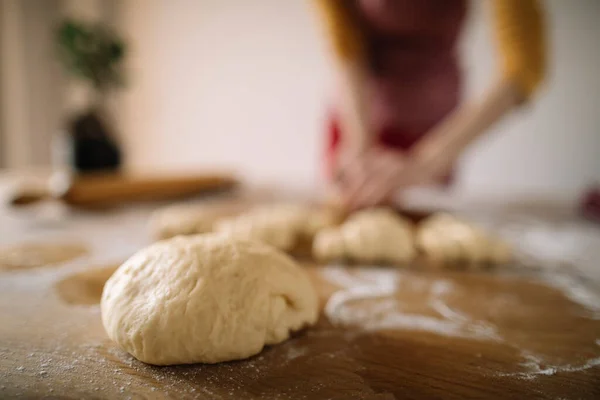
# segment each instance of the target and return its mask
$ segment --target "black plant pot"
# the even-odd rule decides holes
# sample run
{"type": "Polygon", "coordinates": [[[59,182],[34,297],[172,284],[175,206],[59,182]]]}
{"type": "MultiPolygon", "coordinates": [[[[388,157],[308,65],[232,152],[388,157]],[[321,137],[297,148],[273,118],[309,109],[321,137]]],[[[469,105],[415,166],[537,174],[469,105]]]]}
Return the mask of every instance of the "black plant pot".
{"type": "Polygon", "coordinates": [[[72,165],[75,171],[83,173],[87,172],[110,171],[118,170],[121,165],[122,158],[120,149],[110,133],[107,125],[95,111],[89,111],[74,118],[70,124],[69,135],[72,150],[71,159],[72,165]]]}

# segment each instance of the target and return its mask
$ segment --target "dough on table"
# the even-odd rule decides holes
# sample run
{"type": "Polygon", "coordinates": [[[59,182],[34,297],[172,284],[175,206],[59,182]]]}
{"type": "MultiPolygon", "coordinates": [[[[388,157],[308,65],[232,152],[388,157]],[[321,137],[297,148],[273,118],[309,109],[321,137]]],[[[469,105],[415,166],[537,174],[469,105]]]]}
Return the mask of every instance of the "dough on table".
{"type": "Polygon", "coordinates": [[[326,261],[345,259],[356,262],[381,262],[395,264],[407,263],[415,257],[415,249],[413,241],[413,225],[389,208],[377,208],[360,211],[352,215],[340,226],[321,230],[316,236],[313,243],[313,255],[317,260],[326,261]]]}
{"type": "Polygon", "coordinates": [[[307,205],[291,204],[274,204],[255,208],[237,216],[220,220],[215,225],[215,231],[223,232],[239,238],[262,241],[284,251],[292,250],[301,238],[312,237],[320,230],[338,223],[338,216],[333,210],[322,208],[315,208],[307,205]]]}
{"type": "Polygon", "coordinates": [[[141,361],[157,365],[200,363],[212,363],[247,358],[260,352],[265,345],[277,344],[289,338],[291,332],[315,323],[318,317],[318,298],[306,272],[288,256],[262,243],[236,239],[226,234],[212,234],[181,236],[158,242],[138,252],[128,260],[113,274],[104,287],[101,302],[102,321],[108,336],[122,348],[141,361]]]}
{"type": "Polygon", "coordinates": [[[166,207],[158,210],[153,213],[150,221],[150,225],[155,237],[161,239],[165,239],[180,235],[190,235],[211,232],[216,221],[222,218],[231,216],[240,212],[243,206],[240,202],[230,201],[215,201],[213,202],[190,204],[179,204],[166,207]]]}
{"type": "Polygon", "coordinates": [[[0,248],[0,271],[5,270],[12,270],[27,269],[54,265],[71,261],[85,255],[89,252],[88,247],[81,243],[34,243],[24,243],[2,248],[0,248]]]}
{"type": "Polygon", "coordinates": [[[416,242],[418,249],[431,261],[438,264],[461,262],[466,262],[470,264],[498,264],[510,262],[511,256],[511,251],[508,245],[502,241],[487,234],[478,228],[449,214],[440,213],[432,216],[422,222],[417,229],[416,242]]]}
{"type": "Polygon", "coordinates": [[[311,240],[322,230],[334,227],[340,224],[342,220],[342,211],[333,207],[309,207],[304,212],[304,216],[300,222],[300,233],[306,238],[311,240]]]}

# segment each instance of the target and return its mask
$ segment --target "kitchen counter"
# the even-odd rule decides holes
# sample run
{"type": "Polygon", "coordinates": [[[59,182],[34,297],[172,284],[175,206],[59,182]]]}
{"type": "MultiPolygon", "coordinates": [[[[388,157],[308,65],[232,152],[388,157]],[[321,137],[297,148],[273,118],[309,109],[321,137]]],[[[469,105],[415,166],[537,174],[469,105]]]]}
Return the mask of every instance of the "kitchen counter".
{"type": "Polygon", "coordinates": [[[86,247],[88,252],[72,260],[30,269],[0,270],[0,397],[115,398],[306,398],[375,399],[410,398],[600,398],[600,295],[596,269],[600,235],[597,228],[565,213],[539,215],[523,209],[446,206],[466,215],[516,244],[520,255],[517,264],[486,271],[434,271],[417,266],[402,269],[371,266],[318,265],[308,260],[301,260],[317,287],[323,312],[317,326],[298,333],[281,345],[269,347],[250,359],[214,365],[156,367],[143,364],[116,347],[103,332],[98,303],[102,285],[116,266],[140,248],[153,241],[146,221],[156,203],[93,212],[68,210],[54,204],[41,205],[29,210],[0,210],[0,247],[23,243],[76,243],[86,247]]]}

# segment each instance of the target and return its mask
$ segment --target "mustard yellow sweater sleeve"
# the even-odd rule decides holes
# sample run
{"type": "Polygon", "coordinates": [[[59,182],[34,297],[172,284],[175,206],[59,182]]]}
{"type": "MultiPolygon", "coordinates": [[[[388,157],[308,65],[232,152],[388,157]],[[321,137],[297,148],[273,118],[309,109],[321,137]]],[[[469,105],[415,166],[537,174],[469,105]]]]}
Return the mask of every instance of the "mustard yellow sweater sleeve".
{"type": "MultiPolygon", "coordinates": [[[[501,55],[501,70],[506,77],[517,84],[526,99],[532,96],[544,78],[546,69],[546,48],[544,26],[541,7],[538,0],[494,0],[493,4],[495,31],[501,55]]],[[[364,56],[365,51],[364,39],[346,4],[346,0],[312,0],[318,10],[334,53],[340,60],[349,61],[361,60],[364,56]]]]}
{"type": "Polygon", "coordinates": [[[525,99],[529,99],[534,93],[544,78],[546,70],[546,48],[543,15],[540,4],[537,0],[494,0],[493,7],[495,23],[495,31],[501,55],[501,69],[503,74],[517,85],[525,99]]]}
{"type": "Polygon", "coordinates": [[[336,57],[344,61],[353,61],[363,59],[365,50],[364,39],[348,8],[346,0],[312,0],[318,11],[325,28],[326,34],[336,57]]]}

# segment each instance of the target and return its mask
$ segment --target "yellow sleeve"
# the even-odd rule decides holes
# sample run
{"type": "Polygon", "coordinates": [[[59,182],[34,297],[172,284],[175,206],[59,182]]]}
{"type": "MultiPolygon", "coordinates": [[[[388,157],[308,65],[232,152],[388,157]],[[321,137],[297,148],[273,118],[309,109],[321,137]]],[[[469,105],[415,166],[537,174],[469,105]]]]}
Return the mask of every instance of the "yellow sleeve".
{"type": "Polygon", "coordinates": [[[344,0],[313,0],[318,11],[325,26],[325,31],[335,55],[340,59],[345,61],[349,61],[361,59],[364,55],[364,40],[357,24],[348,8],[344,0]]]}
{"type": "Polygon", "coordinates": [[[537,0],[494,0],[495,29],[502,60],[502,73],[517,84],[526,100],[530,98],[543,80],[546,72],[546,45],[543,16],[540,4],[537,0]]]}

